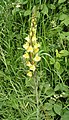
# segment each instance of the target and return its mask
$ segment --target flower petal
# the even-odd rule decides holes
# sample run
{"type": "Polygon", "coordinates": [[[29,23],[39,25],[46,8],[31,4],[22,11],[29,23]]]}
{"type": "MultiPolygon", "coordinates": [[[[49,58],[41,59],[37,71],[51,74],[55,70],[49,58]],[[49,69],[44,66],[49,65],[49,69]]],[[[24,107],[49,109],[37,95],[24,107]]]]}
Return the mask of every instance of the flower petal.
{"type": "Polygon", "coordinates": [[[35,43],[34,46],[35,49],[41,46],[40,45],[39,43],[35,43]]]}
{"type": "Polygon", "coordinates": [[[27,52],[33,52],[33,47],[30,45],[27,50],[27,52]]]}
{"type": "Polygon", "coordinates": [[[34,72],[36,68],[35,69],[35,65],[31,65],[30,67],[30,71],[31,70],[34,72]]]}
{"type": "Polygon", "coordinates": [[[30,38],[29,35],[24,39],[27,40],[29,42],[30,42],[30,38]]]}
{"type": "Polygon", "coordinates": [[[30,43],[26,42],[27,43],[22,46],[27,50],[29,46],[29,44],[30,43]]]}
{"type": "Polygon", "coordinates": [[[34,53],[38,53],[39,49],[40,48],[36,48],[35,50],[34,48],[34,53]]]}
{"type": "Polygon", "coordinates": [[[29,54],[27,53],[26,53],[22,56],[25,58],[29,58],[29,54]]]}
{"type": "Polygon", "coordinates": [[[33,36],[32,38],[32,42],[36,42],[37,38],[36,40],[36,36],[33,36]]]}
{"type": "Polygon", "coordinates": [[[32,72],[30,70],[27,74],[27,76],[32,77],[32,72]]]}
{"type": "Polygon", "coordinates": [[[37,55],[36,55],[34,59],[35,62],[37,62],[41,60],[41,57],[37,55]]]}
{"type": "Polygon", "coordinates": [[[28,61],[26,65],[29,67],[31,66],[31,63],[28,61]]]}

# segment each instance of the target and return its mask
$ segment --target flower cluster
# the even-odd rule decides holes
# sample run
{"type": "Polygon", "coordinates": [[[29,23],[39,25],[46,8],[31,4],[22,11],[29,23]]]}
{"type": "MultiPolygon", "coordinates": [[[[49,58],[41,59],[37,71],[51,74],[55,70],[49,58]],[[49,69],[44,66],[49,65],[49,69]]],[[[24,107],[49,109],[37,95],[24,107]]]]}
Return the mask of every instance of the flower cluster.
{"type": "Polygon", "coordinates": [[[29,68],[27,75],[30,77],[32,77],[33,72],[36,70],[36,66],[38,61],[40,61],[41,58],[38,54],[39,49],[40,45],[37,41],[36,34],[37,25],[36,22],[36,17],[34,11],[32,15],[31,26],[29,35],[25,38],[26,42],[23,46],[23,47],[25,50],[25,54],[23,56],[26,60],[26,64],[29,68]]]}

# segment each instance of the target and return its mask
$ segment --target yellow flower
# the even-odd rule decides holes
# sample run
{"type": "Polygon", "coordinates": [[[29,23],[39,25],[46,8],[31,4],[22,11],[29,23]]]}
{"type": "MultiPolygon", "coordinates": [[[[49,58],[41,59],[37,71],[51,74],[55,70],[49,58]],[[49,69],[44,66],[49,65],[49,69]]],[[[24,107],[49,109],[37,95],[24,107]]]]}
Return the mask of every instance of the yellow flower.
{"type": "Polygon", "coordinates": [[[32,29],[30,32],[30,36],[32,36],[32,29]]]}
{"type": "Polygon", "coordinates": [[[26,53],[22,56],[25,58],[29,58],[29,54],[27,53],[26,53]]]}
{"type": "Polygon", "coordinates": [[[27,50],[29,46],[29,44],[30,43],[26,42],[27,43],[22,46],[27,50]]]}
{"type": "Polygon", "coordinates": [[[31,63],[28,61],[26,65],[29,67],[31,66],[31,63]]]}
{"type": "Polygon", "coordinates": [[[32,30],[36,36],[36,28],[33,27],[32,30]]]}
{"type": "Polygon", "coordinates": [[[39,50],[39,48],[35,48],[37,49],[34,49],[34,53],[37,53],[39,50]]]}
{"type": "Polygon", "coordinates": [[[33,17],[31,22],[34,23],[34,19],[33,17]]]}
{"type": "Polygon", "coordinates": [[[27,52],[33,52],[33,47],[30,45],[27,50],[27,52]]]}
{"type": "Polygon", "coordinates": [[[33,27],[33,23],[31,21],[31,27],[33,27]]]}
{"type": "Polygon", "coordinates": [[[36,25],[36,22],[34,20],[34,25],[36,25]]]}
{"type": "Polygon", "coordinates": [[[35,65],[31,65],[30,67],[30,71],[31,70],[34,72],[36,68],[35,69],[35,65]]]}
{"type": "Polygon", "coordinates": [[[16,7],[17,8],[21,7],[20,4],[17,4],[16,7]]]}
{"type": "Polygon", "coordinates": [[[32,39],[33,42],[36,42],[37,38],[36,40],[36,36],[33,36],[32,39]]]}
{"type": "Polygon", "coordinates": [[[29,42],[30,42],[30,38],[29,35],[24,39],[27,40],[29,42]]]}
{"type": "Polygon", "coordinates": [[[32,72],[30,70],[27,74],[27,76],[32,77],[32,72]]]}
{"type": "Polygon", "coordinates": [[[37,53],[34,59],[35,62],[37,62],[41,60],[41,56],[40,58],[38,55],[37,53]]]}
{"type": "Polygon", "coordinates": [[[40,45],[39,43],[35,43],[34,46],[35,49],[41,46],[40,45]]]}

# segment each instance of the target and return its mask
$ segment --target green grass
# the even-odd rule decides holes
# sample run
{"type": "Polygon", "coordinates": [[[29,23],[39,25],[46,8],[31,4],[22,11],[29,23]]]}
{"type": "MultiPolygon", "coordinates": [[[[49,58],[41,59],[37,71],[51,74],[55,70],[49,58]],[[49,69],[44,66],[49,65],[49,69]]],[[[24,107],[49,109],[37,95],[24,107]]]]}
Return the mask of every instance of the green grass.
{"type": "Polygon", "coordinates": [[[11,0],[0,0],[0,119],[3,120],[68,120],[69,116],[69,13],[69,5],[68,1],[64,0],[11,0]],[[41,46],[39,54],[41,55],[41,60],[38,64],[37,70],[36,73],[36,81],[34,82],[33,78],[28,78],[26,74],[27,70],[26,64],[24,59],[23,58],[24,51],[23,46],[25,42],[25,38],[29,32],[30,26],[32,9],[34,6],[34,4],[37,8],[37,36],[39,43],[40,41],[41,46]],[[38,105],[37,107],[36,98],[36,94],[38,98],[38,105]],[[17,6],[16,8],[17,4],[21,5],[18,9],[17,6]],[[38,82],[37,88],[36,90],[36,82],[38,82]]]}

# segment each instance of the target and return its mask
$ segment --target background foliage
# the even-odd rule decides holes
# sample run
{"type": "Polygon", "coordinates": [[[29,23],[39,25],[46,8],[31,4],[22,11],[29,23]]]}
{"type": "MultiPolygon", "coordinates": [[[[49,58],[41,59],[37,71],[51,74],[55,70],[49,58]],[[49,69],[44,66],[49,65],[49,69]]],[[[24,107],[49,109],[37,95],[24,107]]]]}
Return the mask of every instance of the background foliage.
{"type": "Polygon", "coordinates": [[[22,57],[24,52],[23,45],[25,43],[25,39],[24,39],[28,33],[29,32],[32,8],[34,7],[34,4],[37,8],[37,36],[38,40],[41,44],[41,48],[40,53],[41,57],[41,61],[38,65],[37,72],[37,78],[39,82],[39,89],[38,87],[39,95],[39,120],[68,120],[69,116],[69,4],[68,0],[0,0],[0,119],[3,120],[36,120],[36,112],[37,108],[36,104],[35,95],[34,81],[26,76],[26,72],[27,68],[26,67],[25,62],[22,57]]]}

